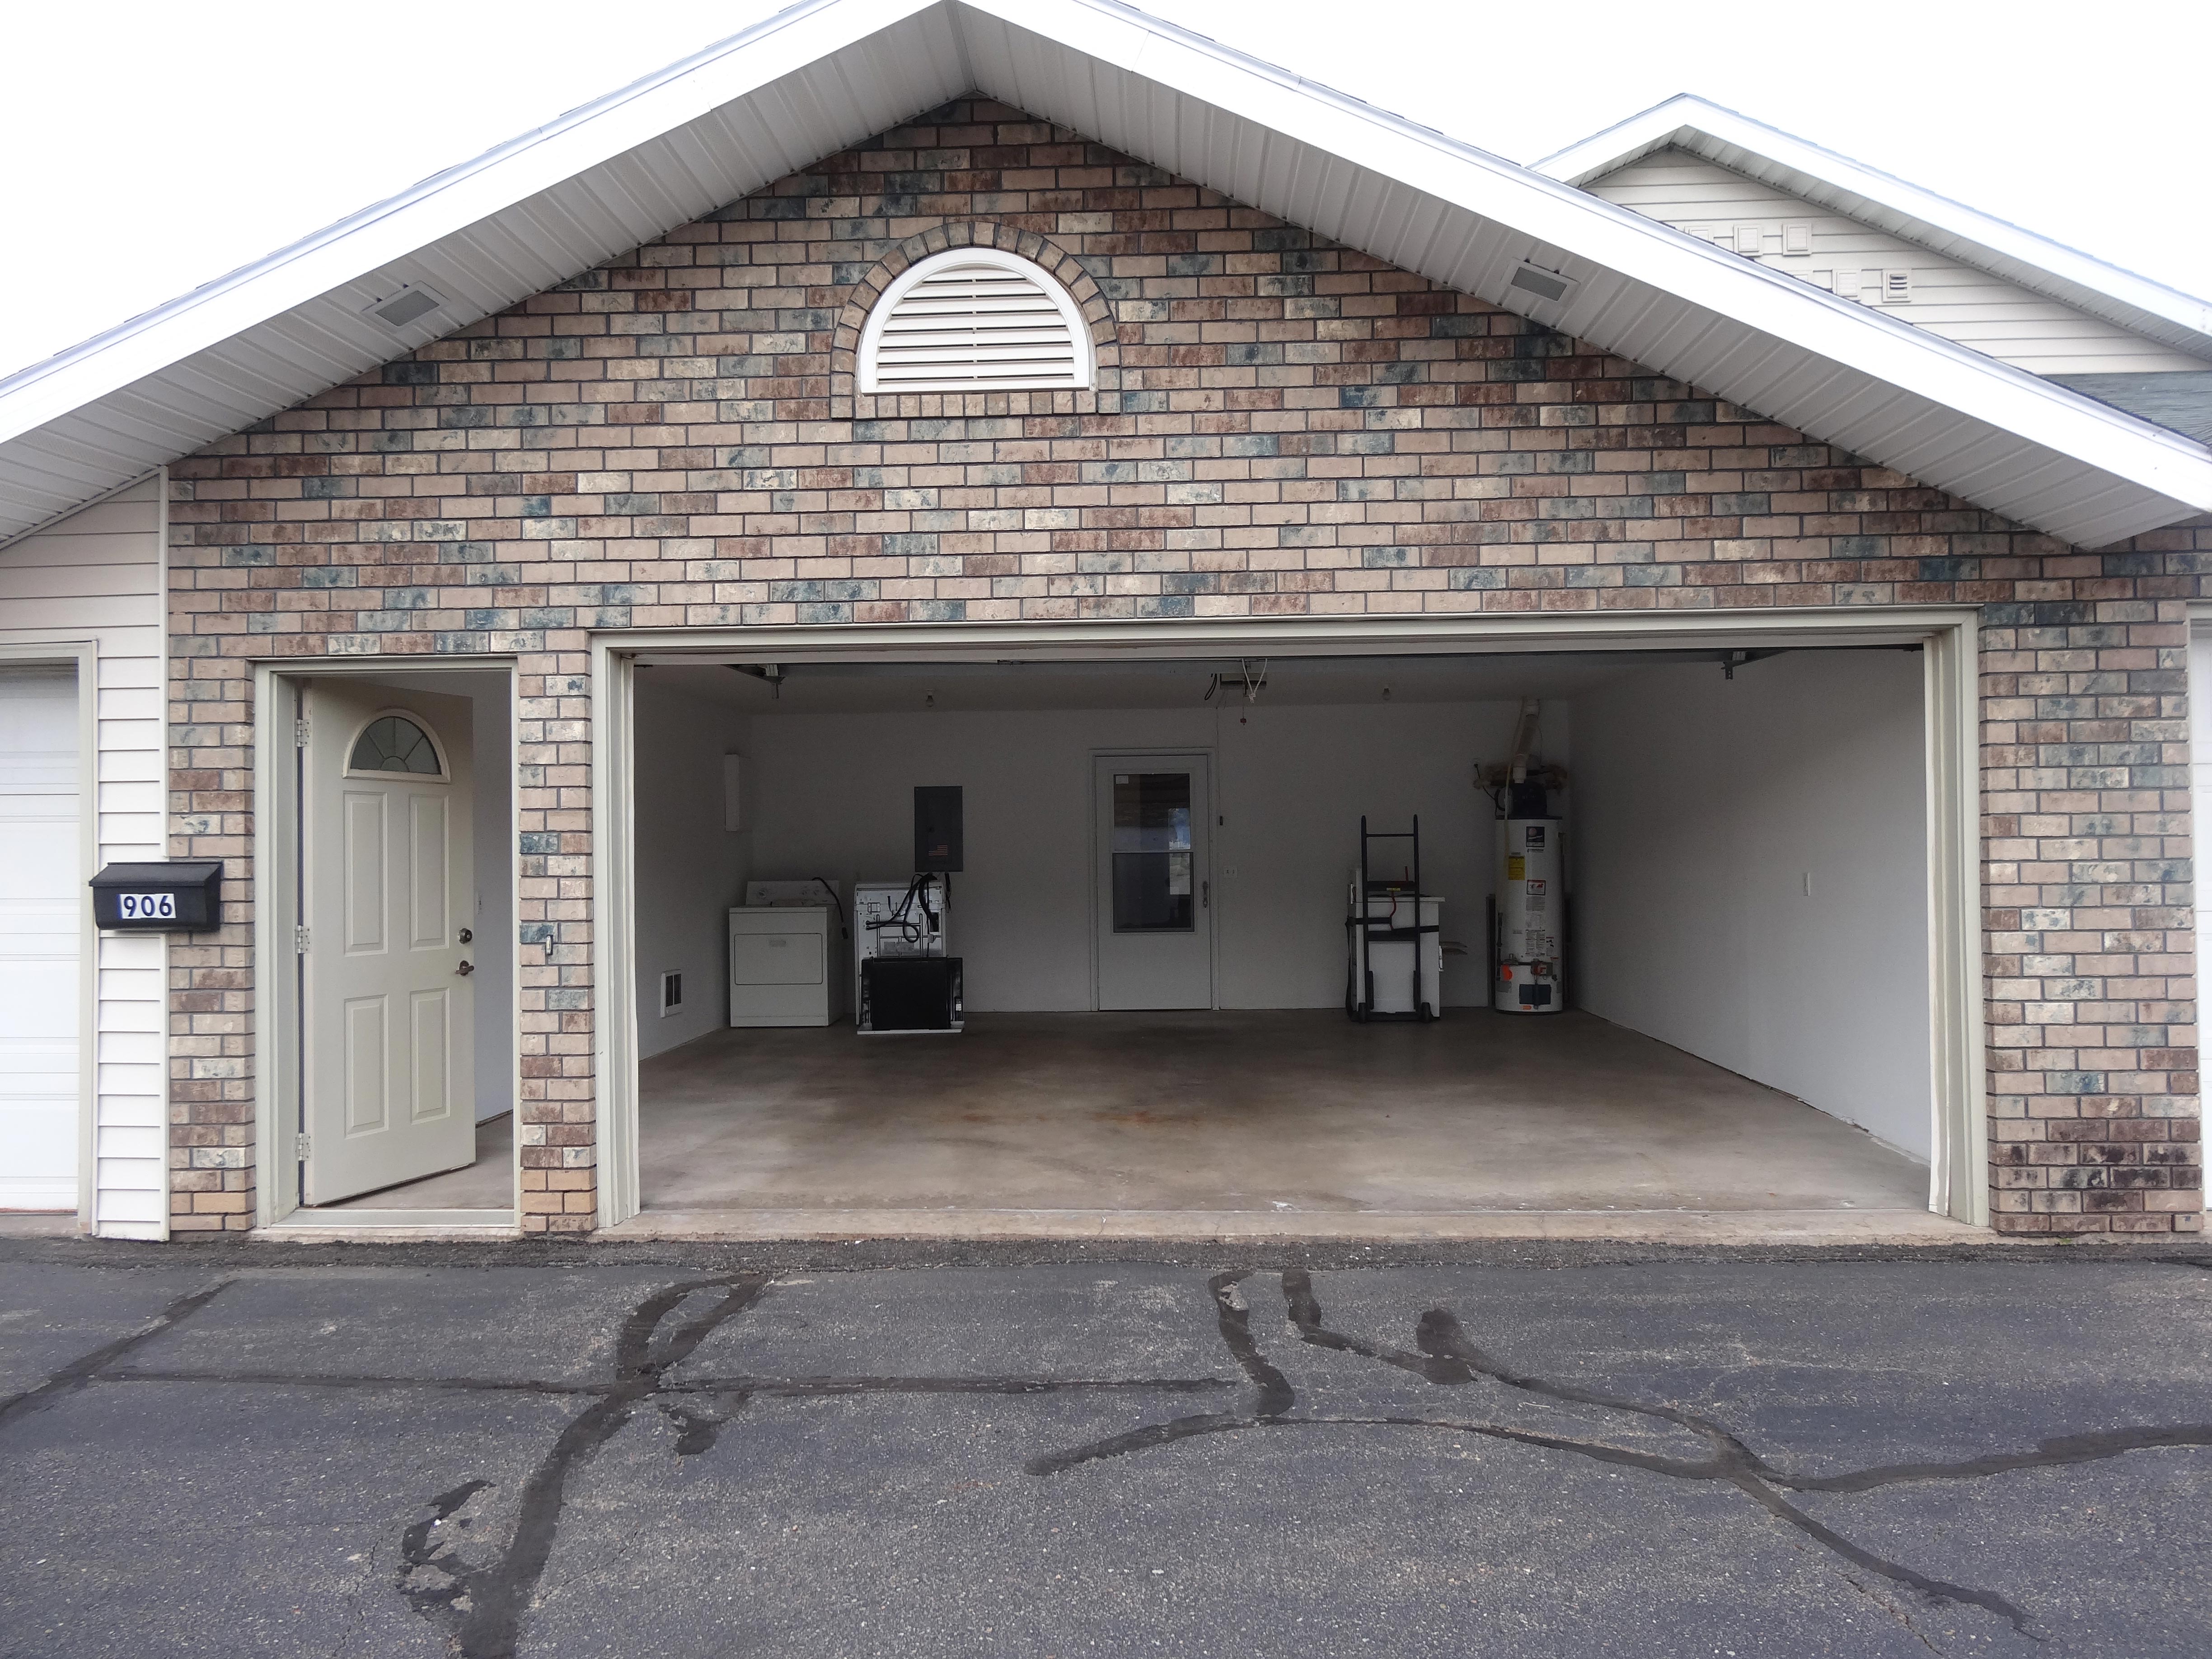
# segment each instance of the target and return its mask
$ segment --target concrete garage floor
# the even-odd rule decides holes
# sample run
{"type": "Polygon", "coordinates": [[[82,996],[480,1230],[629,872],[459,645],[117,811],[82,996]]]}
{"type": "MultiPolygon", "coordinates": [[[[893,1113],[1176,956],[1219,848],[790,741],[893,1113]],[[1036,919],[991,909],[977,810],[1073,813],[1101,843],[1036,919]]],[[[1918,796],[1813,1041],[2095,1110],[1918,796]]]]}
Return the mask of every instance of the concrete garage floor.
{"type": "Polygon", "coordinates": [[[718,1031],[641,1066],[641,1194],[647,1212],[617,1233],[670,1237],[987,1236],[1193,1236],[1448,1237],[1531,1231],[1537,1213],[1740,1214],[1766,1225],[1794,1217],[1820,1232],[1872,1215],[1909,1234],[1957,1228],[1926,1213],[1927,1167],[1793,1098],[1584,1012],[1516,1021],[1461,1011],[1431,1026],[1358,1025],[1325,1011],[1209,1013],[977,1015],[959,1037],[860,1038],[849,1028],[718,1031]]]}
{"type": "Polygon", "coordinates": [[[507,1112],[478,1123],[476,1128],[476,1160],[471,1165],[304,1212],[313,1214],[367,1210],[511,1211],[514,1202],[514,1117],[507,1112]]]}

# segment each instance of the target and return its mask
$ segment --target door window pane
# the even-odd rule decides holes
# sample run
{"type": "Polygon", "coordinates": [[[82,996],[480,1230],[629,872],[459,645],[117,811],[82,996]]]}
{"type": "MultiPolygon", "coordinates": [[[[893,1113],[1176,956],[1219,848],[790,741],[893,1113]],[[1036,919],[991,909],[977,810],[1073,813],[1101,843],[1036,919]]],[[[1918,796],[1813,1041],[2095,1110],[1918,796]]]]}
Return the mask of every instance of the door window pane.
{"type": "Polygon", "coordinates": [[[1113,780],[1111,844],[1114,933],[1194,930],[1192,823],[1191,774],[1177,772],[1115,774],[1113,780]]]}
{"type": "Polygon", "coordinates": [[[404,714],[382,715],[370,722],[357,740],[349,761],[349,769],[355,773],[398,773],[437,777],[444,772],[435,748],[425,730],[404,714]]]}

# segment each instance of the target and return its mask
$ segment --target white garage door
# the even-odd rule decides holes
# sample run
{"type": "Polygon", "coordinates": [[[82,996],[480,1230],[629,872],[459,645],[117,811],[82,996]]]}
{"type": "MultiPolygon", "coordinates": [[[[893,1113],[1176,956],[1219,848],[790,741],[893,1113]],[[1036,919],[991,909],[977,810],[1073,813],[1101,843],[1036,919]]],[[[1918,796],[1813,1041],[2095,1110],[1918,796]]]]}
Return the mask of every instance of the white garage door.
{"type": "Polygon", "coordinates": [[[80,869],[77,710],[73,674],[0,673],[0,1210],[72,1210],[76,1208],[79,1103],[79,945],[84,874],[80,869]]]}

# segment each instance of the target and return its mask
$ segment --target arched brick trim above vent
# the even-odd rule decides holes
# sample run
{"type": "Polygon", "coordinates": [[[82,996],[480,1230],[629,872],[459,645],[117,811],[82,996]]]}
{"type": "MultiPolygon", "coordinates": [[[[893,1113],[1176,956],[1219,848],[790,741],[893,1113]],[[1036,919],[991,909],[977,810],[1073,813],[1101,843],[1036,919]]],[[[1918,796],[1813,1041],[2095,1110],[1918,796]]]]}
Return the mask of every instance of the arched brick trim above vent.
{"type": "Polygon", "coordinates": [[[834,420],[1120,413],[1121,374],[1115,321],[1110,303],[1075,255],[1043,235],[992,220],[951,222],[909,238],[872,268],[853,289],[837,319],[832,339],[830,418],[834,420]],[[1070,292],[1089,327],[1096,365],[1093,388],[1085,390],[863,394],[858,391],[858,352],[867,317],[895,280],[912,264],[935,253],[969,246],[989,247],[1016,255],[1036,264],[1070,292]]]}

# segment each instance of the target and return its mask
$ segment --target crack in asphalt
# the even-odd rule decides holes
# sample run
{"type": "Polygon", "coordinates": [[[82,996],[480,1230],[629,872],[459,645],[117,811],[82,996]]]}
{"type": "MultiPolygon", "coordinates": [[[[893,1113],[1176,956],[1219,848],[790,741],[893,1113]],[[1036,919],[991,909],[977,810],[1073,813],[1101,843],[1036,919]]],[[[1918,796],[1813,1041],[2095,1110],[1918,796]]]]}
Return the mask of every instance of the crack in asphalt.
{"type": "Polygon", "coordinates": [[[202,1289],[175,1297],[161,1313],[135,1332],[95,1348],[52,1371],[37,1386],[0,1401],[0,1427],[14,1419],[41,1409],[62,1397],[82,1389],[118,1358],[153,1338],[172,1329],[204,1307],[234,1280],[227,1278],[202,1289]]]}
{"type": "Polygon", "coordinates": [[[1287,1322],[1305,1344],[1371,1359],[1443,1388],[1486,1382],[1546,1400],[1650,1419],[1698,1437],[1708,1448],[1703,1458],[1674,1456],[1595,1439],[1542,1432],[1498,1422],[1425,1415],[1293,1414],[1296,1394],[1282,1372],[1264,1358],[1252,1336],[1249,1309],[1237,1291],[1250,1273],[1220,1273],[1212,1280],[1223,1340],[1256,1390],[1254,1410],[1176,1419],[1033,1457],[1024,1467],[1031,1475],[1046,1476],[1199,1435],[1273,1428],[1364,1426],[1419,1429],[1473,1436],[1557,1451],[1674,1479],[1731,1485],[1772,1516],[1844,1561],[1927,1600],[1978,1607],[2002,1618],[2021,1635],[2042,1641],[2029,1613],[1997,1593],[1941,1580],[1865,1549],[1789,1501],[1784,1492],[1851,1494],[1912,1481],[1978,1479],[2004,1473],[2099,1461],[2140,1449],[2212,1446],[2212,1425],[2137,1426],[2045,1439],[2032,1451],[2000,1452],[1955,1462],[1890,1465],[1825,1476],[1796,1474],[1775,1468],[1716,1420],[1690,1411],[1517,1370],[1478,1347],[1449,1310],[1429,1309],[1416,1322],[1416,1352],[1327,1327],[1308,1272],[1291,1268],[1279,1275],[1287,1322]]]}
{"type": "Polygon", "coordinates": [[[637,1407],[659,1389],[664,1372],[684,1360],[719,1326],[756,1304],[769,1282],[767,1274],[741,1273],[673,1285],[648,1296],[627,1316],[617,1339],[614,1383],[565,1425],[522,1485],[517,1516],[507,1545],[485,1561],[472,1564],[445,1540],[430,1548],[431,1534],[489,1483],[466,1482],[431,1501],[429,1515],[404,1537],[399,1587],[416,1611],[447,1626],[463,1659],[514,1659],[521,1626],[551,1553],[570,1477],[628,1423],[637,1407]],[[713,1305],[663,1334],[661,1328],[696,1293],[724,1291],[713,1305]]]}
{"type": "Polygon", "coordinates": [[[1248,1271],[1218,1273],[1207,1281],[1217,1310],[1217,1327],[1223,1341],[1256,1392],[1256,1410],[1250,1413],[1204,1413],[1178,1418],[1062,1452],[1042,1455],[1024,1463],[1025,1472],[1034,1475],[1052,1475],[1084,1463],[1202,1435],[1238,1431],[1277,1421],[1295,1405],[1295,1392],[1283,1374],[1263,1358],[1251,1333],[1249,1309],[1238,1287],[1251,1274],[1248,1271]]]}
{"type": "MultiPolygon", "coordinates": [[[[2043,1641],[2029,1614],[1996,1592],[1949,1583],[1874,1554],[1806,1512],[1784,1494],[1852,1495],[1910,1482],[1976,1480],[2019,1470],[2065,1467],[2152,1449],[2212,1447],[2212,1425],[2140,1425],[2045,1438],[2033,1447],[1947,1462],[1904,1462],[1815,1476],[1775,1467],[1714,1419],[1690,1410],[1516,1370],[1476,1345],[1454,1312],[1431,1308],[1417,1320],[1411,1350],[1329,1327],[1307,1271],[1287,1269],[1279,1278],[1286,1322],[1301,1343],[1367,1359],[1444,1389],[1487,1384],[1559,1404],[1627,1415],[1702,1442],[1703,1455],[1685,1455],[1462,1415],[1299,1412],[1297,1389],[1254,1334],[1249,1269],[1215,1273],[1207,1281],[1217,1334],[1242,1377],[1135,1378],[1048,1376],[672,1376],[718,1328],[757,1305],[774,1280],[768,1272],[733,1273],[668,1285],[644,1297],[623,1319],[611,1379],[585,1381],[128,1367],[115,1363],[208,1305],[233,1279],[180,1296],[142,1328],[70,1361],[29,1390],[0,1401],[0,1425],[94,1382],[266,1385],[327,1389],[465,1391],[586,1401],[525,1478],[506,1544],[476,1556],[462,1548],[463,1512],[496,1485],[471,1478],[432,1498],[399,1539],[397,1589],[417,1613],[444,1629],[460,1659],[514,1659],[550,1559],[572,1476],[648,1404],[672,1425],[678,1457],[701,1455],[753,1400],[918,1395],[1024,1395],[1069,1393],[1250,1391],[1245,1409],[1186,1414],[1026,1460],[1025,1472],[1040,1477],[1200,1436],[1281,1428],[1384,1427],[1468,1436],[1563,1453],[1671,1479],[1729,1485],[1820,1551],[1931,1604],[1948,1602],[1997,1614],[2024,1637],[2043,1641]],[[711,1302],[686,1314],[696,1297],[711,1302]]],[[[1889,1609],[1918,1640],[1933,1645],[1903,1610],[1889,1609]]],[[[1881,1604],[1848,1570],[1844,1582],[1881,1604]]]]}
{"type": "Polygon", "coordinates": [[[465,1482],[433,1498],[401,1540],[398,1586],[416,1612],[446,1628],[461,1659],[513,1659],[554,1545],[571,1474],[619,1432],[642,1404],[659,1409],[677,1431],[676,1455],[686,1458],[711,1449],[723,1427],[754,1397],[803,1398],[905,1395],[1033,1395],[1073,1391],[1188,1390],[1234,1387],[1224,1379],[1131,1379],[1042,1376],[715,1376],[678,1379],[668,1376],[722,1324],[755,1305],[772,1281],[765,1273],[743,1273],[682,1282],[650,1295],[626,1316],[617,1342],[613,1380],[575,1384],[368,1376],[286,1376],[268,1373],[113,1372],[112,1381],[242,1381],[372,1389],[425,1387],[592,1396],[593,1401],[568,1424],[523,1484],[516,1522],[506,1547],[480,1561],[465,1555],[444,1524],[492,1484],[481,1479],[465,1482]],[[719,1289],[726,1292],[713,1307],[664,1331],[692,1297],[719,1289]]]}
{"type": "Polygon", "coordinates": [[[615,1392],[621,1384],[606,1382],[343,1373],[298,1373],[283,1371],[137,1368],[133,1367],[98,1370],[89,1380],[107,1383],[217,1383],[383,1391],[442,1390],[498,1393],[504,1392],[558,1396],[599,1396],[615,1392]]]}

